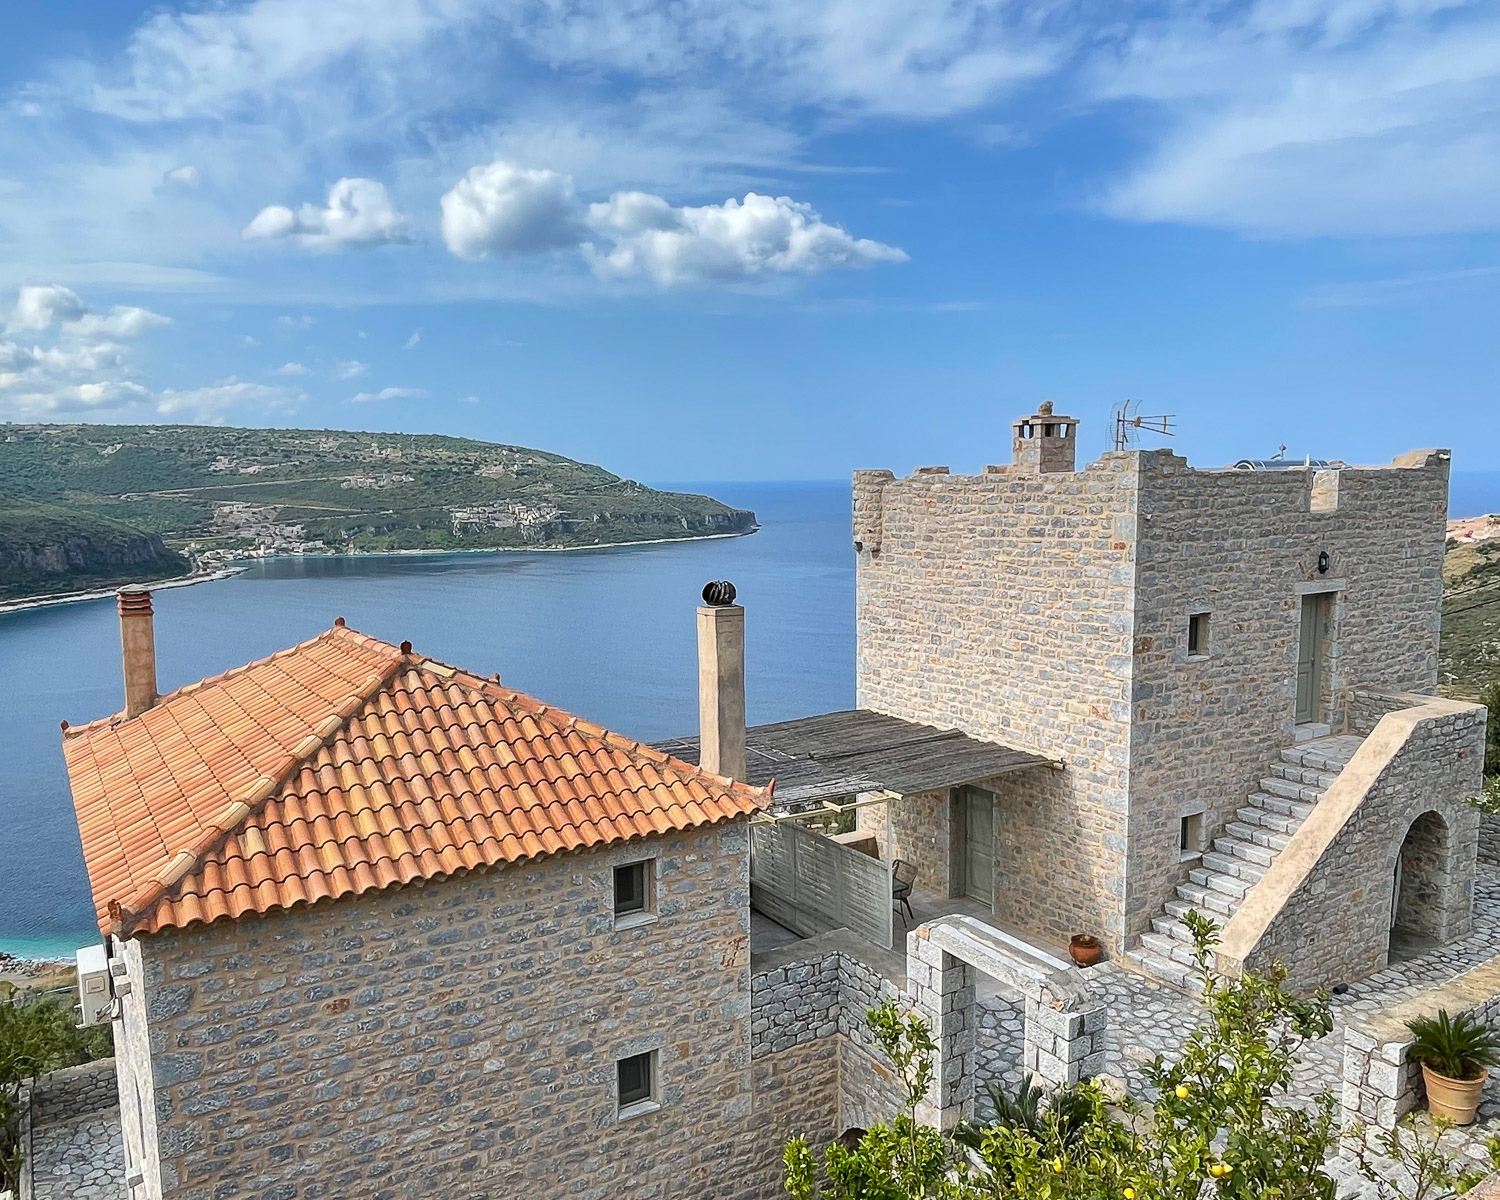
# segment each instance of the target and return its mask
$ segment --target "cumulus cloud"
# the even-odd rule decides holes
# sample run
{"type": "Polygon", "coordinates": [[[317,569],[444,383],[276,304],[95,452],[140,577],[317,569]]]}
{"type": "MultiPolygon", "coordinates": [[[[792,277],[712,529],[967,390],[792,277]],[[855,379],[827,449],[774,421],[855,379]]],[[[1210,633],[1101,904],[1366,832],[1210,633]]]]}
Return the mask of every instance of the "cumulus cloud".
{"type": "Polygon", "coordinates": [[[394,208],[383,184],[375,180],[345,177],[330,188],[326,205],[322,208],[305,203],[296,211],[276,204],[262,209],[243,230],[242,236],[249,240],[274,240],[291,239],[311,250],[323,252],[393,243],[405,243],[411,240],[406,221],[394,208]]]}
{"type": "Polygon", "coordinates": [[[281,389],[229,381],[214,387],[155,393],[142,382],[136,350],[128,343],[170,323],[169,318],[142,308],[118,306],[106,313],[94,313],[74,291],[53,283],[23,286],[3,324],[5,335],[0,341],[0,416],[9,419],[49,419],[70,414],[125,413],[145,417],[160,415],[216,420],[231,405],[285,403],[290,397],[281,389]]]}
{"type": "Polygon", "coordinates": [[[563,250],[579,251],[599,275],[619,279],[645,277],[665,286],[739,282],[781,274],[813,272],[907,261],[907,255],[897,247],[851,236],[840,227],[826,222],[808,203],[751,192],[718,205],[676,207],[660,196],[638,191],[616,193],[605,201],[583,206],[568,175],[499,161],[472,169],[442,200],[444,238],[453,254],[468,260],[563,250]]]}
{"type": "Polygon", "coordinates": [[[369,365],[354,359],[344,361],[336,361],[330,372],[333,379],[346,380],[362,376],[368,372],[369,365]]]}
{"type": "Polygon", "coordinates": [[[908,261],[902,250],[873,240],[853,238],[838,226],[826,223],[811,206],[785,197],[771,197],[749,192],[743,202],[730,198],[720,205],[674,208],[660,197],[639,193],[618,193],[606,202],[589,206],[590,226],[615,241],[606,253],[587,248],[588,258],[602,275],[622,278],[644,276],[666,286],[742,281],[783,273],[808,274],[830,269],[860,267],[908,261]]]}
{"type": "Polygon", "coordinates": [[[311,369],[301,362],[289,361],[274,370],[275,374],[287,376],[300,376],[309,374],[311,369]]]}
{"type": "Polygon", "coordinates": [[[420,331],[414,331],[403,345],[402,349],[406,350],[410,350],[416,347],[420,341],[421,337],[420,331]]]}
{"type": "Polygon", "coordinates": [[[361,392],[351,397],[351,403],[362,403],[415,398],[419,398],[426,395],[425,390],[405,387],[387,387],[375,392],[361,392]]]}
{"type": "Polygon", "coordinates": [[[475,167],[441,198],[442,234],[450,251],[461,258],[503,257],[576,247],[587,234],[571,177],[551,170],[522,167],[502,160],[475,167]]]}

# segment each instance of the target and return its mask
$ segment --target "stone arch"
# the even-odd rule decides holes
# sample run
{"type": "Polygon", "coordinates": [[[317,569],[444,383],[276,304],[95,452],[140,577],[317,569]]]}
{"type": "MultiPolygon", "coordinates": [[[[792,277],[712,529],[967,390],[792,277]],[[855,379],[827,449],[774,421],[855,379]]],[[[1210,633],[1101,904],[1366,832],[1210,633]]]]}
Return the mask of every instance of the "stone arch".
{"type": "Polygon", "coordinates": [[[1468,926],[1469,893],[1462,883],[1457,842],[1450,822],[1436,808],[1422,812],[1409,824],[1391,860],[1390,958],[1403,958],[1403,951],[1420,951],[1463,935],[1468,926]]]}

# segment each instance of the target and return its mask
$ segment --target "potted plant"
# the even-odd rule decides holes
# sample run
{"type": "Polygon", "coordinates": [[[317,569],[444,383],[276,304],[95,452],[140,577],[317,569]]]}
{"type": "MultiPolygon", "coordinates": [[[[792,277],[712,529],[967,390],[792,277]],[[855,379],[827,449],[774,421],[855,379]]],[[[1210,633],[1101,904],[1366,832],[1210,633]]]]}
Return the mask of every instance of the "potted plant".
{"type": "Polygon", "coordinates": [[[1075,934],[1070,939],[1068,948],[1070,956],[1079,967],[1091,967],[1102,959],[1104,952],[1102,944],[1095,936],[1088,934],[1075,934]]]}
{"type": "Polygon", "coordinates": [[[1500,1065],[1500,1036],[1466,1012],[1451,1018],[1447,1011],[1440,1009],[1435,1017],[1419,1017],[1408,1022],[1408,1028],[1414,1036],[1409,1055],[1421,1064],[1430,1113],[1463,1125],[1474,1121],[1481,1091],[1487,1078],[1487,1067],[1500,1065]]]}

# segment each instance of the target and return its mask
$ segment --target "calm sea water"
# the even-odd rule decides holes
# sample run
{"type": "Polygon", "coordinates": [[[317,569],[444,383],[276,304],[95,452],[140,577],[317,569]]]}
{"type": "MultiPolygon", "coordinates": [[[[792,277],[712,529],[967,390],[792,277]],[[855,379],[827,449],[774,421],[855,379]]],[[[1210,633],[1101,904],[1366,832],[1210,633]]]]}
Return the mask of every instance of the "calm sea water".
{"type": "MultiPolygon", "coordinates": [[[[766,722],[853,705],[853,569],[847,485],[679,485],[757,511],[763,530],[743,538],[579,552],[270,561],[229,580],[156,594],[159,683],[164,692],[304,640],[343,616],[355,627],[393,642],[410,639],[419,650],[485,674],[498,669],[506,682],[633,737],[654,739],[694,732],[697,723],[694,612],[703,582],[721,577],[733,580],[747,609],[747,683],[750,720],[766,722]]],[[[0,949],[28,955],[67,954],[96,935],[60,750],[59,720],[86,721],[118,710],[122,703],[117,622],[112,601],[103,601],[0,616],[0,728],[6,743],[0,775],[0,949]]],[[[1500,472],[1455,473],[1452,492],[1454,516],[1500,510],[1500,472]]]]}
{"type": "MultiPolygon", "coordinates": [[[[680,485],[756,511],[763,529],[741,538],[576,552],[276,560],[224,581],[156,593],[159,687],[167,691],[307,639],[343,615],[352,627],[485,674],[498,670],[507,683],[629,735],[648,740],[696,732],[695,610],[704,581],[730,578],[747,610],[747,696],[750,721],[765,722],[853,705],[853,567],[847,485],[680,485]]],[[[0,949],[27,955],[65,954],[97,937],[60,750],[59,720],[78,723],[117,711],[122,704],[117,620],[111,600],[0,616],[0,729],[7,744],[0,773],[0,949]]]]}

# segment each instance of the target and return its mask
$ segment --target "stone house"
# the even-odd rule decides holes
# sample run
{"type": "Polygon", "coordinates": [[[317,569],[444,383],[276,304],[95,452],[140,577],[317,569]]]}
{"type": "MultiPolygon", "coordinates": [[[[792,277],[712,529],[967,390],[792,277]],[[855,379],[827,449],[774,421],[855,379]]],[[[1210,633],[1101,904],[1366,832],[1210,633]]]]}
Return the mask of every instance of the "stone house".
{"type": "Polygon", "coordinates": [[[964,477],[935,466],[898,480],[889,471],[859,470],[854,479],[854,543],[857,556],[858,702],[862,708],[1029,751],[1058,765],[906,797],[860,819],[873,829],[890,820],[888,855],[911,861],[932,893],[976,900],[1008,927],[1051,944],[1086,931],[1165,980],[1184,983],[1191,958],[1182,913],[1197,907],[1225,925],[1223,954],[1232,963],[1284,957],[1304,987],[1356,979],[1384,965],[1393,946],[1452,940],[1468,932],[1477,822],[1463,801],[1480,783],[1484,709],[1436,698],[1449,452],[1413,451],[1380,468],[1269,462],[1205,471],[1167,450],[1118,450],[1077,466],[1077,422],[1046,407],[1014,423],[1013,462],[964,477]]]}
{"type": "Polygon", "coordinates": [[[794,1130],[823,1130],[836,1108],[838,1053],[792,1045],[752,1057],[746,821],[768,803],[768,793],[680,762],[481,677],[336,625],[308,643],[158,698],[150,594],[134,588],[120,597],[128,698],[124,713],[64,732],[64,750],[111,976],[122,1122],[130,1200],[290,1197],[716,1196],[757,1198],[775,1193],[781,1141],[794,1130]]]}

